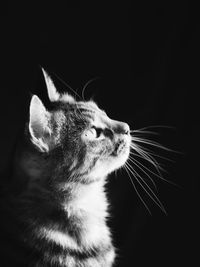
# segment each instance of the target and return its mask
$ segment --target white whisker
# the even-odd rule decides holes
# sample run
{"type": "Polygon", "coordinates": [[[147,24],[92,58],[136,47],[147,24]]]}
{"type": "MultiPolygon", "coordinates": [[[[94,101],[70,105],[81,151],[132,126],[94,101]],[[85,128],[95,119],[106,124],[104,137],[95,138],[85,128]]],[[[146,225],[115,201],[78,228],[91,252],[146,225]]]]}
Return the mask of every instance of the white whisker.
{"type": "Polygon", "coordinates": [[[131,165],[127,163],[126,167],[127,167],[130,172],[132,173],[139,184],[148,195],[161,210],[166,214],[167,214],[167,213],[162,203],[161,202],[152,190],[143,180],[139,174],[133,169],[131,165]],[[148,189],[148,191],[141,182],[141,181],[143,182],[148,189]]]}
{"type": "Polygon", "coordinates": [[[151,163],[155,168],[160,175],[160,170],[162,170],[162,168],[156,160],[156,159],[152,157],[149,153],[145,151],[146,150],[142,148],[138,145],[131,146],[133,149],[145,159],[151,163]]]}
{"type": "MultiPolygon", "coordinates": [[[[145,160],[150,163],[154,166],[151,161],[150,162],[148,158],[144,158],[144,156],[142,156],[139,154],[133,153],[135,152],[130,151],[130,154],[134,156],[138,157],[144,160],[145,160]]],[[[163,171],[166,171],[159,165],[158,167],[163,171]]],[[[134,148],[134,150],[135,150],[135,149],[134,148]]],[[[136,152],[137,152],[137,151],[136,150],[136,152]]]]}
{"type": "Polygon", "coordinates": [[[153,125],[155,126],[144,127],[140,129],[136,130],[130,130],[131,136],[131,149],[129,157],[128,162],[126,162],[126,169],[127,173],[132,174],[137,182],[145,192],[162,211],[167,214],[165,209],[162,203],[156,195],[153,190],[154,189],[149,182],[150,181],[156,190],[157,188],[155,182],[151,176],[154,176],[164,181],[177,186],[176,184],[168,180],[163,177],[162,173],[167,171],[163,168],[163,164],[159,163],[158,159],[168,160],[166,161],[175,162],[167,157],[157,154],[154,150],[155,148],[169,152],[180,153],[180,152],[170,149],[162,145],[156,141],[146,138],[146,136],[159,135],[159,133],[150,130],[156,128],[163,128],[176,129],[173,127],[162,125],[153,125]],[[144,159],[141,163],[138,158],[144,159]],[[142,177],[143,174],[144,180],[142,177]]]}
{"type": "Polygon", "coordinates": [[[59,76],[54,72],[53,71],[54,74],[60,81],[61,82],[65,85],[67,89],[69,89],[77,96],[78,96],[79,99],[81,99],[80,95],[77,93],[77,90],[75,90],[68,84],[59,76]]]}
{"type": "Polygon", "coordinates": [[[131,157],[129,157],[129,160],[143,172],[150,180],[156,189],[157,189],[157,187],[155,183],[148,173],[141,167],[145,167],[144,168],[146,167],[142,165],[144,164],[142,164],[138,161],[134,159],[131,157]]]}
{"type": "Polygon", "coordinates": [[[82,90],[82,97],[85,102],[85,96],[84,96],[86,88],[87,88],[89,84],[98,79],[99,79],[99,77],[95,77],[95,78],[90,79],[84,86],[82,90]]]}
{"type": "Polygon", "coordinates": [[[159,135],[159,133],[151,131],[145,131],[135,130],[131,130],[130,133],[135,135],[136,134],[140,134],[138,135],[145,134],[150,134],[155,135],[159,135]]]}
{"type": "MultiPolygon", "coordinates": [[[[175,162],[174,161],[165,157],[163,157],[152,152],[150,149],[142,147],[140,145],[132,143],[131,146],[132,150],[133,149],[139,154],[133,153],[131,150],[130,154],[135,156],[138,157],[142,158],[148,162],[153,165],[156,170],[158,174],[157,174],[145,166],[143,164],[143,167],[151,173],[160,179],[166,182],[175,186],[179,187],[177,184],[164,178],[160,171],[165,172],[167,171],[162,167],[161,166],[153,156],[167,160],[171,162],[175,162]]],[[[141,165],[142,165],[139,161],[136,162],[141,165]]],[[[135,158],[134,160],[136,160],[135,158]]]]}
{"type": "MultiPolygon", "coordinates": [[[[157,177],[161,179],[164,179],[165,180],[160,172],[158,174],[152,171],[144,165],[137,160],[132,158],[133,157],[128,158],[131,160],[137,161],[136,162],[151,173],[157,177]]],[[[136,156],[138,155],[136,154],[135,154],[136,156]]]]}
{"type": "Polygon", "coordinates": [[[138,131],[142,131],[148,129],[157,128],[161,128],[172,129],[172,130],[176,129],[176,128],[172,126],[162,125],[153,125],[151,126],[144,127],[136,130],[138,131]]]}
{"type": "MultiPolygon", "coordinates": [[[[138,191],[129,173],[129,169],[128,169],[126,164],[125,163],[124,167],[127,173],[132,185],[133,186],[136,193],[143,204],[149,213],[151,215],[152,215],[150,210],[145,202],[138,191]]],[[[134,177],[136,176],[134,175],[133,175],[134,177]]]]}
{"type": "Polygon", "coordinates": [[[158,143],[154,141],[152,141],[148,139],[140,138],[136,137],[132,137],[132,140],[135,142],[144,143],[151,146],[154,146],[161,149],[168,151],[175,152],[175,151],[170,149],[166,147],[161,145],[158,143]]]}
{"type": "MultiPolygon", "coordinates": [[[[154,158],[157,157],[167,161],[174,163],[175,161],[165,157],[159,155],[154,153],[150,150],[146,148],[141,148],[141,146],[139,146],[141,150],[142,151],[148,155],[157,165],[160,170],[166,172],[166,171],[162,166],[161,168],[161,163],[158,163],[156,159],[154,158]]],[[[145,159],[145,160],[149,161],[149,160],[138,154],[136,154],[132,152],[130,153],[138,157],[145,159]]],[[[140,152],[136,151],[135,145],[134,148],[132,147],[135,151],[139,153],[140,152]]],[[[152,163],[151,161],[150,163],[152,163]]]]}
{"type": "MultiPolygon", "coordinates": [[[[158,174],[154,172],[148,168],[140,162],[134,158],[134,159],[130,156],[129,155],[129,160],[131,159],[135,161],[144,168],[152,174],[158,178],[164,181],[177,187],[181,187],[180,186],[173,182],[164,178],[160,171],[159,170],[158,174]]],[[[134,156],[142,158],[146,160],[146,159],[142,157],[142,156],[132,152],[129,153],[133,155],[134,155],[134,156]]],[[[166,172],[166,170],[162,168],[163,169],[161,170],[166,172]]]]}

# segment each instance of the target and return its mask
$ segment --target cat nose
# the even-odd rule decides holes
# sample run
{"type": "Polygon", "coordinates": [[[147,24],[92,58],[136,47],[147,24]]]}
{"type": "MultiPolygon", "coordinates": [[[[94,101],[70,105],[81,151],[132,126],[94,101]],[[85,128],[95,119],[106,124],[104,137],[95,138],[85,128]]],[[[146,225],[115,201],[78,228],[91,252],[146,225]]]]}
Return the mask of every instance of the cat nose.
{"type": "Polygon", "coordinates": [[[128,135],[130,132],[130,128],[128,124],[123,122],[118,122],[116,126],[115,127],[115,132],[119,134],[123,134],[128,135]]]}

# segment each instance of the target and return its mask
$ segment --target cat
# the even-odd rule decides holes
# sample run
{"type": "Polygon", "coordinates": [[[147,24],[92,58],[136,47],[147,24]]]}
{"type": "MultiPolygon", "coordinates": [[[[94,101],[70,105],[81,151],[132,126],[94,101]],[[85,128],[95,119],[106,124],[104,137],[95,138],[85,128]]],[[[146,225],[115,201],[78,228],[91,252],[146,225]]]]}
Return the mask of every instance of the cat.
{"type": "Polygon", "coordinates": [[[107,221],[109,215],[107,198],[105,191],[105,185],[108,174],[123,166],[128,161],[131,145],[131,138],[129,125],[109,118],[105,111],[101,110],[94,101],[78,101],[68,93],[60,94],[57,90],[52,79],[46,71],[42,69],[49,99],[53,108],[47,110],[40,98],[34,94],[31,98],[29,112],[29,120],[25,128],[25,134],[16,153],[14,166],[13,185],[6,193],[1,205],[7,207],[1,211],[3,228],[1,227],[1,267],[13,266],[48,267],[60,266],[75,267],[113,267],[116,255],[107,221]]]}

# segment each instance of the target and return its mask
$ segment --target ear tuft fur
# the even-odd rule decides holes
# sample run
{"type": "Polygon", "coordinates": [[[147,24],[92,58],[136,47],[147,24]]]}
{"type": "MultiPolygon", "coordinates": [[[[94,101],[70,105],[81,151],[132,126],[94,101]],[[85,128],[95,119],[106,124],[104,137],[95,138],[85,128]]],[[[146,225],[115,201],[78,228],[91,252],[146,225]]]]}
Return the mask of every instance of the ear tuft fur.
{"type": "Polygon", "coordinates": [[[59,101],[71,103],[74,102],[74,98],[70,95],[67,93],[63,94],[59,94],[57,91],[55,86],[52,80],[45,70],[42,68],[41,67],[44,77],[47,88],[48,96],[51,102],[54,102],[59,101]]]}
{"type": "Polygon", "coordinates": [[[48,96],[51,102],[54,102],[59,101],[60,97],[60,95],[57,91],[55,86],[52,80],[45,70],[42,67],[42,70],[44,77],[47,88],[48,96]]]}

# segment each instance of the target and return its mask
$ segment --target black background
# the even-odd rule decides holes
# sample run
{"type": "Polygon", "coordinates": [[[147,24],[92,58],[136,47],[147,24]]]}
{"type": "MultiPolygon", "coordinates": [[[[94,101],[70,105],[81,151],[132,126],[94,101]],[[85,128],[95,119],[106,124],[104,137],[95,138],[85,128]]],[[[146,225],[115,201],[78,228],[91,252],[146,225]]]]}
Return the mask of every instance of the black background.
{"type": "MultiPolygon", "coordinates": [[[[111,175],[108,188],[112,209],[111,225],[113,230],[114,241],[119,250],[118,266],[180,266],[184,263],[191,267],[198,258],[198,226],[197,221],[199,210],[197,203],[199,163],[198,147],[199,127],[198,111],[199,71],[200,27],[198,23],[198,9],[187,2],[142,2],[136,4],[106,3],[99,1],[85,2],[81,4],[75,1],[68,1],[64,4],[14,4],[1,8],[1,48],[0,52],[1,78],[1,136],[0,140],[1,154],[1,166],[0,170],[2,174],[9,170],[17,135],[21,130],[27,117],[31,93],[39,95],[46,104],[47,98],[44,84],[39,66],[43,66],[51,75],[60,90],[69,90],[56,76],[61,78],[80,94],[84,86],[90,79],[94,79],[85,89],[85,98],[93,96],[95,100],[112,118],[128,122],[133,130],[152,125],[169,125],[175,128],[155,128],[160,134],[156,139],[163,144],[183,153],[179,154],[169,153],[161,154],[174,160],[174,163],[165,162],[165,169],[169,172],[164,176],[179,185],[179,188],[154,178],[158,187],[158,195],[167,210],[167,216],[140,190],[153,214],[149,215],[137,196],[124,169],[119,171],[117,177],[111,175]]],[[[2,180],[6,177],[2,175],[2,180]]]]}

